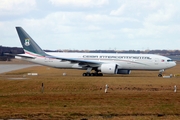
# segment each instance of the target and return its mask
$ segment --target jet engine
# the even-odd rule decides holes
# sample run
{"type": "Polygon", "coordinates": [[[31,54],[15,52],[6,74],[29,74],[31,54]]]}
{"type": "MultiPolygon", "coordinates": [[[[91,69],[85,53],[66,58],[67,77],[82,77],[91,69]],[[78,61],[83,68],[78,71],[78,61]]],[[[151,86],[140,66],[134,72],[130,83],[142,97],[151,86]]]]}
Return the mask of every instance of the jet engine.
{"type": "Polygon", "coordinates": [[[108,64],[102,64],[100,68],[101,72],[107,74],[116,74],[118,69],[117,70],[118,66],[119,65],[110,63],[108,64]]]}
{"type": "Polygon", "coordinates": [[[130,70],[122,69],[118,68],[121,67],[116,64],[112,63],[107,63],[109,64],[102,64],[100,68],[99,69],[102,73],[107,74],[130,74],[131,71],[130,70]]]}

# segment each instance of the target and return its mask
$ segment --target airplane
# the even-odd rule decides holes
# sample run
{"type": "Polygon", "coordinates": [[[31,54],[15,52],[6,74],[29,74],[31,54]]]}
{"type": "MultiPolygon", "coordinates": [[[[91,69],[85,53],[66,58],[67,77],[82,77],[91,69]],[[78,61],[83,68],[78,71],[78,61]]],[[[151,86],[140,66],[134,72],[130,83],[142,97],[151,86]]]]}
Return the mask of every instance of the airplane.
{"type": "Polygon", "coordinates": [[[81,75],[84,76],[103,76],[103,74],[130,74],[132,69],[133,70],[144,70],[155,71],[159,71],[158,77],[162,77],[162,74],[164,70],[171,68],[175,66],[176,66],[176,62],[169,58],[164,56],[153,54],[141,54],[109,53],[78,53],[56,52],[44,52],[39,46],[26,32],[22,27],[16,27],[17,32],[22,45],[24,50],[24,54],[16,54],[15,56],[16,58],[35,63],[55,68],[64,69],[80,69],[85,70],[87,71],[81,75]]]}

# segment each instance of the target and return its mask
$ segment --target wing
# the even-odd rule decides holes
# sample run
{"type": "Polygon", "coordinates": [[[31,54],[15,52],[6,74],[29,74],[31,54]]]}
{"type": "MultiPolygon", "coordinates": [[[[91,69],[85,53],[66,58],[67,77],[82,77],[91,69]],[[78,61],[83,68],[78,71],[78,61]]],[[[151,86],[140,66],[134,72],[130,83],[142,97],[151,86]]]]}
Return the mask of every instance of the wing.
{"type": "Polygon", "coordinates": [[[63,61],[68,61],[72,63],[77,63],[82,66],[95,67],[99,67],[102,63],[103,62],[98,62],[90,60],[84,60],[69,58],[64,58],[53,56],[49,56],[51,55],[47,56],[46,57],[46,58],[57,59],[63,61]]]}
{"type": "MultiPolygon", "coordinates": [[[[72,63],[77,63],[81,66],[86,67],[99,67],[102,63],[103,62],[98,62],[90,60],[84,60],[76,59],[68,58],[64,58],[53,56],[46,54],[48,55],[43,57],[47,58],[54,59],[62,60],[60,61],[62,62],[68,61],[72,63]]],[[[5,55],[16,56],[24,58],[33,59],[37,58],[36,57],[27,55],[25,54],[16,54],[4,53],[5,55]]]]}

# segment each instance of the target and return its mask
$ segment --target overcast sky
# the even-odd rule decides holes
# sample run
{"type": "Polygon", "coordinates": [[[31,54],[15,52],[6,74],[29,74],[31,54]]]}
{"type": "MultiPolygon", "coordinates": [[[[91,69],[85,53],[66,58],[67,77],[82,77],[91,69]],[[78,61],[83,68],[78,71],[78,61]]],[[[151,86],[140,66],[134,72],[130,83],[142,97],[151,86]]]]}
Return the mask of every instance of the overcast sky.
{"type": "Polygon", "coordinates": [[[16,26],[21,26],[39,45],[43,49],[48,49],[55,50],[59,49],[84,50],[133,50],[147,50],[145,49],[153,50],[157,49],[162,50],[162,49],[175,50],[180,49],[180,0],[0,0],[0,45],[14,47],[21,47],[21,45],[15,29],[16,26]]]}

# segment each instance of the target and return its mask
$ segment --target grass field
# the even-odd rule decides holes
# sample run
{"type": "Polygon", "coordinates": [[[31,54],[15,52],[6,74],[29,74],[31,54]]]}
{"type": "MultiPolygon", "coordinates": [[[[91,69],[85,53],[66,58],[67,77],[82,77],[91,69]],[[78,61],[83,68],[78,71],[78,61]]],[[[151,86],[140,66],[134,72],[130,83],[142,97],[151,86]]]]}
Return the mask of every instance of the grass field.
{"type": "Polygon", "coordinates": [[[134,71],[129,75],[106,75],[103,77],[81,77],[81,74],[85,71],[77,70],[69,70],[49,68],[44,66],[39,66],[5,73],[0,75],[0,119],[7,119],[11,118],[22,119],[62,119],[95,120],[110,119],[114,120],[121,119],[135,119],[139,120],[150,119],[180,119],[180,90],[179,92],[180,84],[180,65],[179,62],[177,66],[164,72],[164,75],[175,74],[178,76],[171,78],[157,78],[158,72],[150,71],[134,71]],[[38,76],[28,76],[27,73],[38,73],[38,76]],[[107,83],[109,87],[107,93],[103,92],[107,83]],[[174,85],[177,85],[177,93],[174,92],[174,85]],[[66,72],[66,76],[62,75],[66,72]],[[44,88],[42,91],[42,83],[44,88]]]}

